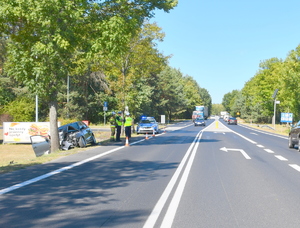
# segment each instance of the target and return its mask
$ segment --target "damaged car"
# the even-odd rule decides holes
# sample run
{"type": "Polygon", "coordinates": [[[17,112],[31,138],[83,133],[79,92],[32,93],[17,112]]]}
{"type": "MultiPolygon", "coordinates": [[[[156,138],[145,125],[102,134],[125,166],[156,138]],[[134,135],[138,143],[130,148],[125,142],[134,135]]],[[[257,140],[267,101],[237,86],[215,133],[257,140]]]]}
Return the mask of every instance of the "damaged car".
{"type": "Polygon", "coordinates": [[[86,124],[81,121],[77,121],[77,122],[70,123],[62,126],[58,128],[60,143],[61,149],[66,150],[67,150],[74,147],[82,147],[80,148],[86,147],[87,143],[88,144],[96,145],[96,140],[94,135],[92,131],[86,124]]]}
{"type": "MultiPolygon", "coordinates": [[[[86,147],[87,143],[88,144],[96,145],[96,140],[94,135],[92,131],[86,124],[81,121],[77,121],[77,122],[70,123],[59,127],[58,129],[59,135],[60,149],[64,150],[68,150],[75,147],[82,147],[80,148],[86,147]]],[[[51,138],[49,134],[49,138],[44,136],[39,135],[35,135],[30,137],[33,149],[36,155],[37,156],[41,156],[50,152],[50,148],[51,144],[50,140],[51,138]]]]}

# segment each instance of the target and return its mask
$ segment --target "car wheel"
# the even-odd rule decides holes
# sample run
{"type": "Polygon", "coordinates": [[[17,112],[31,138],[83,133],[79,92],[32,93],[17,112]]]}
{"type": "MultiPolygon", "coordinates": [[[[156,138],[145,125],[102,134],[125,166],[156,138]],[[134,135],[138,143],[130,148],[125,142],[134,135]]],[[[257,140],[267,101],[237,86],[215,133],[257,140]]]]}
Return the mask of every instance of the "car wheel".
{"type": "Polygon", "coordinates": [[[293,145],[291,136],[289,136],[288,147],[290,148],[294,148],[294,143],[293,145]]]}
{"type": "Polygon", "coordinates": [[[80,148],[82,148],[86,147],[86,142],[84,138],[85,137],[80,137],[78,143],[80,148]]]}
{"type": "Polygon", "coordinates": [[[94,135],[93,133],[91,143],[92,145],[96,145],[97,143],[94,135]]]}

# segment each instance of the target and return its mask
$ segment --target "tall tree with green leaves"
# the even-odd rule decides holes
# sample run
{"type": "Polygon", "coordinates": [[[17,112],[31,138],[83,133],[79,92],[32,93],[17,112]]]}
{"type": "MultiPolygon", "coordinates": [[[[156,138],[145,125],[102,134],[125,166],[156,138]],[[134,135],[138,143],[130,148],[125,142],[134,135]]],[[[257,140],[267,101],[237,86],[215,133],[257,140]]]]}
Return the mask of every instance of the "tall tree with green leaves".
{"type": "Polygon", "coordinates": [[[129,2],[124,0],[88,1],[86,0],[67,0],[63,1],[57,0],[42,0],[38,1],[34,0],[2,0],[0,8],[0,34],[5,34],[11,41],[8,46],[8,52],[6,66],[8,75],[22,82],[34,92],[43,98],[49,101],[50,117],[51,151],[56,151],[59,147],[58,133],[57,126],[57,100],[58,90],[66,79],[72,72],[76,66],[75,63],[77,59],[85,58],[93,53],[100,53],[103,55],[113,56],[126,51],[128,42],[136,31],[142,24],[145,18],[151,17],[153,10],[160,9],[168,11],[177,5],[177,1],[168,0],[156,1],[155,0],[145,1],[134,0],[129,2]]]}

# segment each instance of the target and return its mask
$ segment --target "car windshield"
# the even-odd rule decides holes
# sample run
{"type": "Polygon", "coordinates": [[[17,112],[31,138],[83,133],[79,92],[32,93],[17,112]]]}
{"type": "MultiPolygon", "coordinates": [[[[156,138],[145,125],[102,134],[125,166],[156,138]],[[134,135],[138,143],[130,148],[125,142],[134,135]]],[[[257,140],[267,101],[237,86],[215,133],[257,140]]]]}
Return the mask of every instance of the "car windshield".
{"type": "Polygon", "coordinates": [[[202,118],[196,118],[196,120],[205,120],[202,118]]]}
{"type": "Polygon", "coordinates": [[[155,123],[155,120],[151,119],[144,119],[146,120],[141,120],[140,123],[155,123]]]}

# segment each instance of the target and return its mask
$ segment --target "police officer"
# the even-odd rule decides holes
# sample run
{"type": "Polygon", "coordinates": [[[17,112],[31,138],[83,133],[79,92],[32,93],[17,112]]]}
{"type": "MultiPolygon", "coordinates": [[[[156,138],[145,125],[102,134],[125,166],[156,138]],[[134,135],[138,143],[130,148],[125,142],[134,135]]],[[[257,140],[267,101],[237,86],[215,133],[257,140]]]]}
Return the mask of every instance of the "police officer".
{"type": "Polygon", "coordinates": [[[122,113],[123,112],[119,111],[117,116],[116,119],[117,132],[116,133],[116,140],[117,142],[121,142],[120,136],[121,134],[121,129],[123,121],[122,114],[122,113]]]}
{"type": "Polygon", "coordinates": [[[116,113],[114,112],[112,112],[112,115],[109,120],[110,123],[111,133],[110,141],[114,141],[115,132],[116,124],[117,126],[116,119],[116,113]]]}
{"type": "Polygon", "coordinates": [[[133,124],[133,120],[130,116],[130,113],[128,112],[127,111],[126,116],[124,122],[125,130],[125,134],[127,138],[128,136],[128,141],[131,137],[131,128],[133,124]]]}

